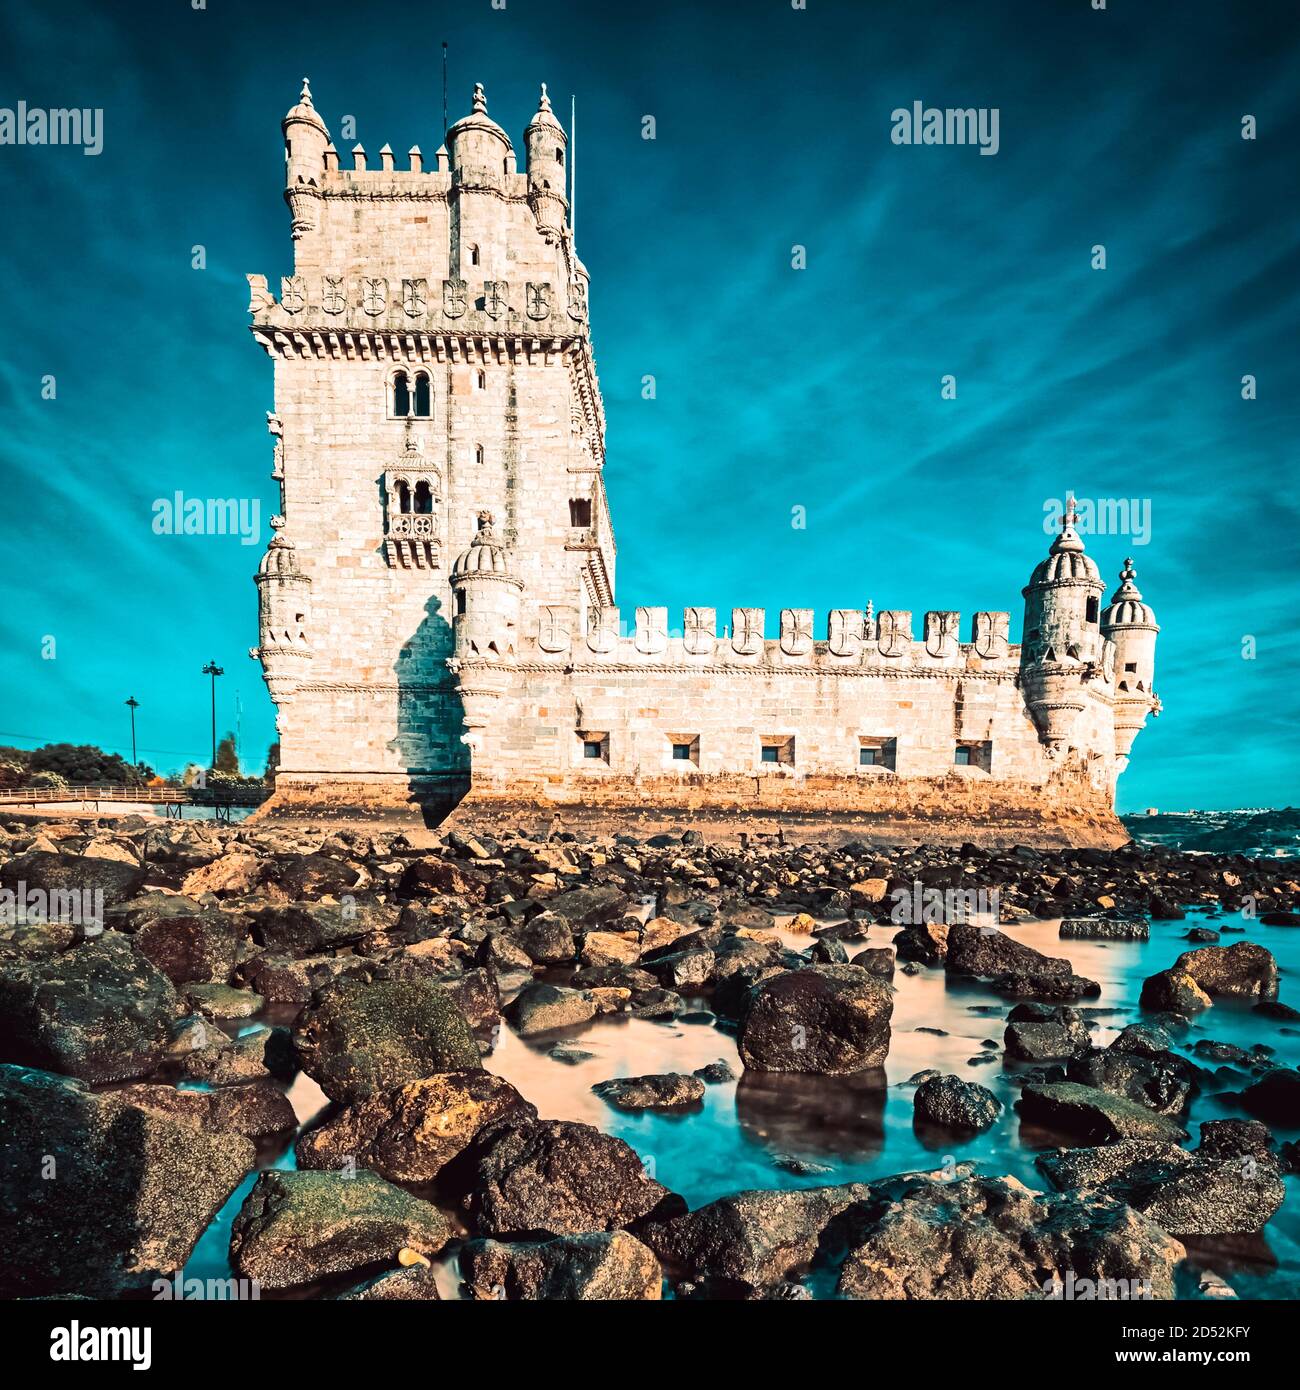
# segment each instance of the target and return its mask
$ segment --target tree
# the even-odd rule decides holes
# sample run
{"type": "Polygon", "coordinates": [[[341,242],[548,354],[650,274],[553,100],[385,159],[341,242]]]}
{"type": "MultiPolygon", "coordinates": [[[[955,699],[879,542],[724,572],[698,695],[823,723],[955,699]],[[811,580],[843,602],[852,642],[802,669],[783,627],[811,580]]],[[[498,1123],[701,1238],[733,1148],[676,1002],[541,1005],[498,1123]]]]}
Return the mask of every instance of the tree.
{"type": "Polygon", "coordinates": [[[218,742],[214,770],[221,773],[239,776],[239,766],[235,743],[235,738],[233,732],[229,732],[218,742]]]}
{"type": "Polygon", "coordinates": [[[108,754],[95,745],[46,744],[27,755],[27,764],[32,773],[49,772],[58,775],[66,785],[95,785],[100,784],[137,785],[147,780],[153,771],[144,765],[134,768],[118,754],[108,754]]]}
{"type": "Polygon", "coordinates": [[[279,767],[281,746],[280,741],[276,740],[270,745],[268,749],[264,780],[269,784],[273,784],[279,767]]]}

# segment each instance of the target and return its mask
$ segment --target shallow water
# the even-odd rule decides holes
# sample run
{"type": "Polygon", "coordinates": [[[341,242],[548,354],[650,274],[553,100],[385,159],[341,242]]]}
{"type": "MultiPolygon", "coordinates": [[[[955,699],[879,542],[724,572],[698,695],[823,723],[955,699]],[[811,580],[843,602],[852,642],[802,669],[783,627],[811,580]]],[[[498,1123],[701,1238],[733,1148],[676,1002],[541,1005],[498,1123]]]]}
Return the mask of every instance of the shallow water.
{"type": "MultiPolygon", "coordinates": [[[[897,973],[891,1049],[883,1069],[851,1078],[743,1073],[732,1036],[706,1015],[699,1021],[664,1023],[610,1016],[577,1029],[524,1041],[503,1023],[485,1060],[485,1067],[511,1081],[545,1118],[585,1121],[625,1140],[641,1155],[653,1176],[686,1199],[692,1208],[741,1188],[795,1188],[870,1179],[939,1166],[946,1160],[973,1161],[984,1175],[1012,1174],[1035,1189],[1046,1186],[1033,1164],[1041,1134],[1023,1133],[1013,1105],[1020,1092],[1008,1079],[1018,1064],[1002,1062],[1000,1050],[1008,1004],[977,983],[948,981],[942,970],[922,968],[915,977],[897,973]],[[963,1142],[935,1141],[914,1131],[911,1075],[934,1067],[989,1087],[1005,1105],[991,1130],[963,1142]],[[728,1061],[741,1079],[707,1087],[701,1107],[684,1114],[623,1114],[591,1093],[592,1084],[612,1077],[670,1071],[689,1072],[718,1058],[728,1061]],[[594,1055],[574,1064],[547,1055],[558,1040],[594,1055]],[[972,1061],[992,1053],[994,1062],[972,1061]]],[[[1003,925],[1007,934],[1050,955],[1068,957],[1077,973],[1100,982],[1102,995],[1081,1005],[1098,1045],[1106,1045],[1124,1026],[1143,1017],[1137,1005],[1142,981],[1189,947],[1183,935],[1208,917],[1190,912],[1183,922],[1152,922],[1150,942],[1060,941],[1055,921],[1003,925]]],[[[1213,1268],[1244,1298],[1300,1298],[1300,1178],[1287,1178],[1287,1200],[1260,1237],[1198,1243],[1180,1292],[1195,1296],[1191,1268],[1213,1268]]],[[[1176,1049],[1189,1055],[1197,1039],[1210,1038],[1248,1048],[1261,1042],[1275,1048],[1275,1060],[1293,1067],[1300,1061],[1300,1028],[1251,1014],[1248,1006],[1218,1002],[1175,1038],[1176,1049]]],[[[1278,960],[1282,1000],[1295,1004],[1300,994],[1300,929],[1269,927],[1225,913],[1207,924],[1242,923],[1249,931],[1224,935],[1221,945],[1249,939],[1268,948],[1278,960]]],[[[186,1268],[186,1276],[227,1278],[229,1227],[254,1178],[250,1176],[220,1212],[186,1268]]],[[[1194,1101],[1185,1125],[1196,1144],[1201,1121],[1243,1114],[1209,1089],[1194,1101]]],[[[289,1092],[301,1123],[308,1123],[327,1103],[315,1085],[300,1075],[289,1092]]],[[[890,944],[897,927],[875,924],[849,951],[890,944]]],[[[449,1260],[440,1268],[440,1286],[445,1297],[455,1297],[455,1273],[449,1260]]],[[[295,1166],[292,1147],[266,1157],[264,1165],[283,1169],[295,1166]]],[[[812,938],[781,932],[788,945],[804,950],[812,938]]],[[[1238,1091],[1248,1082],[1243,1073],[1223,1088],[1238,1091]]],[[[1280,1140],[1300,1137],[1299,1131],[1274,1130],[1280,1140]]]]}

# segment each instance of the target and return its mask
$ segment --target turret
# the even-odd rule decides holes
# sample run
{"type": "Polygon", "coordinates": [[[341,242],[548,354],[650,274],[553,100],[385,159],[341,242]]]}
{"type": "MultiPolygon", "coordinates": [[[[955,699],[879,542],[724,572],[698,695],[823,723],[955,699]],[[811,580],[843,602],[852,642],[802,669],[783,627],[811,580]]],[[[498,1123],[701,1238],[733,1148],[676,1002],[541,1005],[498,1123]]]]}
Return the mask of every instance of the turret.
{"type": "Polygon", "coordinates": [[[329,133],[313,105],[308,81],[305,77],[299,101],[287,114],[282,123],[285,144],[286,166],[285,199],[291,210],[292,220],[291,235],[296,241],[317,226],[319,218],[320,182],[326,166],[326,150],[332,148],[329,133]]]}
{"type": "Polygon", "coordinates": [[[494,707],[507,685],[509,669],[515,664],[522,584],[511,572],[510,556],[494,530],[492,513],[479,511],[477,531],[468,549],[458,556],[451,570],[455,662],[460,672],[459,696],[463,704],[464,742],[476,748],[494,707]]]}
{"type": "Polygon", "coordinates": [[[1155,640],[1159,629],[1152,610],[1144,601],[1136,585],[1132,558],[1126,558],[1120,576],[1120,585],[1101,616],[1100,629],[1102,635],[1114,644],[1115,724],[1115,750],[1121,769],[1126,765],[1134,738],[1145,724],[1148,714],[1159,714],[1161,706],[1153,688],[1155,640]]]}
{"type": "Polygon", "coordinates": [[[284,518],[277,516],[270,520],[274,533],[254,579],[258,587],[260,647],[250,649],[250,655],[261,661],[265,680],[272,700],[278,704],[291,695],[304,676],[313,653],[307,635],[309,616],[310,578],[301,573],[293,543],[283,534],[284,518]]]}
{"type": "Polygon", "coordinates": [[[502,188],[508,160],[513,158],[513,146],[506,132],[488,117],[484,89],[481,83],[475,83],[471,114],[455,122],[446,133],[454,184],[502,188]]]}
{"type": "Polygon", "coordinates": [[[545,84],[541,85],[540,106],[525,131],[529,198],[539,226],[558,231],[564,226],[567,214],[566,179],[567,136],[553,113],[545,84]]]}
{"type": "Polygon", "coordinates": [[[1084,683],[1099,671],[1102,655],[1099,605],[1104,586],[1095,563],[1087,556],[1076,528],[1075,499],[1069,498],[1061,531],[1022,592],[1026,601],[1021,658],[1021,681],[1027,708],[1051,757],[1065,753],[1077,718],[1085,705],[1084,683]]]}

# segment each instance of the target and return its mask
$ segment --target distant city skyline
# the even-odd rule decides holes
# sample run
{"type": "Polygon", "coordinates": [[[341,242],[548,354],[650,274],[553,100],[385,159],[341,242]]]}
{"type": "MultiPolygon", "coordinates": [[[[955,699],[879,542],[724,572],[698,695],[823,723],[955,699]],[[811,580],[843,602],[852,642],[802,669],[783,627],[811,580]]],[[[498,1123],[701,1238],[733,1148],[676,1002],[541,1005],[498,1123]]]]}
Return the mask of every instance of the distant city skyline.
{"type": "Polygon", "coordinates": [[[608,421],[606,480],[619,530],[619,605],[666,604],[675,628],[685,605],[754,606],[815,608],[819,638],[832,606],[952,610],[1007,609],[1019,640],[1023,586],[1049,545],[1043,524],[1053,499],[1133,503],[1126,534],[1084,534],[1111,594],[1126,556],[1161,626],[1155,681],[1166,711],[1149,723],[1119,784],[1119,811],[1241,809],[1297,802],[1300,562],[1294,476],[1300,420],[1300,242],[1294,233],[1300,46],[1289,6],[1187,3],[1177,13],[1011,4],[940,26],[907,4],[716,7],[669,3],[623,12],[589,1],[423,13],[379,0],[364,12],[325,0],[306,11],[233,2],[201,11],[153,0],[121,10],[87,2],[10,14],[0,105],[102,110],[101,150],[0,144],[11,320],[0,363],[7,428],[0,451],[9,563],[0,568],[0,744],[92,743],[130,757],[129,695],[135,698],[139,758],[166,772],[209,758],[211,661],[219,663],[217,737],[234,728],[241,698],[244,770],[260,771],[275,734],[272,708],[247,649],[258,641],[254,573],[276,505],[268,433],[272,365],[246,332],[246,271],[277,281],[292,264],[279,123],[306,75],[340,148],[435,150],[442,136],[441,41],[449,42],[449,118],[466,113],[474,81],[517,145],[545,80],[563,122],[577,94],[577,250],[591,272],[591,320],[608,421]],[[997,150],[895,143],[891,113],[917,105],[998,111],[997,150]],[[180,498],[243,502],[227,534],[185,535],[180,498]]]}

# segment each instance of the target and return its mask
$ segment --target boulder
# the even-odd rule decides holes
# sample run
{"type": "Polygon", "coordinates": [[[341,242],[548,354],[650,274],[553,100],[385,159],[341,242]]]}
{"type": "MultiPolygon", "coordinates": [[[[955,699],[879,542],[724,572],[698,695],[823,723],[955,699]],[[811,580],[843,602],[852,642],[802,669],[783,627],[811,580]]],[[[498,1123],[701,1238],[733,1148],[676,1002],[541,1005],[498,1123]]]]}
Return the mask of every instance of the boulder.
{"type": "Polygon", "coordinates": [[[581,949],[581,959],[584,965],[596,967],[604,965],[633,964],[639,957],[642,949],[640,940],[635,934],[606,931],[592,931],[585,934],[581,949]]]}
{"type": "Polygon", "coordinates": [[[860,967],[849,965],[820,965],[794,971],[785,971],[757,984],[750,993],[739,1022],[738,1047],[744,1067],[756,1070],[832,1074],[844,1074],[881,1066],[888,1052],[893,1001],[890,987],[860,967]]]}
{"type": "Polygon", "coordinates": [[[1060,939],[1149,941],[1149,922],[1144,918],[1121,919],[1102,917],[1086,917],[1082,918],[1065,918],[1060,922],[1058,934],[1060,939]]]}
{"type": "Polygon", "coordinates": [[[598,1009],[596,997],[591,990],[580,990],[537,981],[525,987],[505,1009],[506,1016],[521,1036],[531,1036],[559,1029],[581,1025],[596,1016],[598,1009]]]}
{"type": "Polygon", "coordinates": [[[1300,1072],[1279,1068],[1267,1073],[1258,1081],[1241,1092],[1238,1099],[1247,1112],[1266,1122],[1287,1128],[1300,1127],[1300,1072]]]}
{"type": "Polygon", "coordinates": [[[133,940],[136,950],[175,983],[227,983],[240,958],[244,935],[239,919],[219,910],[198,913],[184,912],[170,916],[153,917],[136,931],[133,940]]]}
{"type": "Polygon", "coordinates": [[[995,1122],[1004,1107],[994,1094],[983,1086],[964,1081],[953,1075],[940,1075],[928,1078],[919,1085],[914,1096],[914,1117],[918,1124],[935,1126],[956,1131],[976,1133],[987,1129],[995,1122]]]}
{"type": "Polygon", "coordinates": [[[470,1295],[477,1299],[589,1301],[659,1300],[662,1295],[662,1274],[655,1254],[627,1231],[615,1231],[562,1237],[540,1243],[508,1243],[487,1239],[470,1240],[459,1251],[459,1270],[470,1295]]]}
{"type": "Polygon", "coordinates": [[[981,978],[991,978],[1000,976],[1065,977],[1071,974],[1070,962],[1063,958],[1050,958],[993,928],[967,923],[957,923],[949,927],[945,968],[951,974],[981,978]]]}
{"type": "Polygon", "coordinates": [[[1227,947],[1208,947],[1183,953],[1174,963],[1173,971],[1188,974],[1197,986],[1212,998],[1219,997],[1249,998],[1264,1001],[1276,999],[1278,991],[1278,973],[1275,958],[1267,949],[1252,942],[1242,941],[1227,947]]]}
{"type": "Polygon", "coordinates": [[[535,965],[557,965],[570,963],[575,959],[576,949],[573,924],[554,912],[542,912],[514,932],[513,939],[535,965]]]}
{"type": "Polygon", "coordinates": [[[382,1264],[396,1264],[400,1250],[409,1249],[429,1258],[439,1253],[451,1234],[447,1219],[434,1205],[416,1198],[364,1169],[351,1176],[325,1172],[287,1172],[267,1169],[260,1176],[235,1216],[230,1245],[231,1265],[239,1276],[256,1280],[264,1290],[278,1290],[315,1282],[327,1277],[382,1264]]]}
{"type": "Polygon", "coordinates": [[[189,1120],[143,1108],[121,1093],[91,1094],[83,1082],[24,1067],[0,1065],[0,1208],[0,1295],[10,1298],[67,1294],[109,1298],[181,1268],[209,1223],[255,1162],[255,1149],[245,1137],[231,1133],[211,1133],[189,1120]]]}
{"type": "Polygon", "coordinates": [[[1124,1097],[1073,1082],[1048,1083],[1024,1086],[1016,1107],[1024,1122],[1074,1137],[1087,1144],[1107,1144],[1129,1139],[1175,1142],[1186,1137],[1186,1132],[1170,1118],[1124,1097]]]}
{"type": "Polygon", "coordinates": [[[905,927],[894,936],[893,943],[898,960],[933,966],[944,964],[948,948],[949,926],[943,923],[925,923],[905,927]]]}
{"type": "Polygon", "coordinates": [[[711,1281],[721,1292],[742,1293],[765,1287],[805,1270],[811,1263],[826,1230],[857,1203],[870,1197],[870,1188],[864,1183],[783,1191],[749,1190],[723,1197],[696,1210],[665,1221],[650,1222],[639,1229],[639,1235],[674,1275],[711,1281]]]}
{"type": "Polygon", "coordinates": [[[1141,1007],[1155,1011],[1188,1016],[1211,1006],[1212,999],[1187,972],[1169,968],[1153,975],[1144,980],[1140,996],[1141,1007]]]}
{"type": "Polygon", "coordinates": [[[1015,1060],[1040,1061],[1070,1058],[1090,1048],[1090,1038],[1086,1025],[1078,1011],[1067,1006],[1052,1006],[1025,1004],[1012,1009],[1004,1036],[1004,1046],[1007,1057],[1015,1060]]]}
{"type": "Polygon", "coordinates": [[[321,1127],[303,1134],[295,1147],[300,1168],[326,1171],[356,1164],[395,1182],[419,1184],[431,1182],[488,1126],[504,1118],[535,1120],[536,1111],[507,1080],[481,1070],[437,1074],[380,1092],[349,1107],[321,1127]]]}
{"type": "Polygon", "coordinates": [[[619,921],[630,909],[631,901],[625,893],[613,887],[597,886],[574,889],[546,899],[546,910],[566,920],[572,929],[593,929],[607,923],[619,921]]]}
{"type": "Polygon", "coordinates": [[[1176,1115],[1183,1113],[1198,1088],[1192,1066],[1170,1052],[1169,1061],[1117,1051],[1112,1048],[1087,1052],[1071,1059],[1067,1067],[1067,1080],[1124,1097],[1161,1114],[1176,1115]]]}
{"type": "Polygon", "coordinates": [[[854,1212],[855,1233],[840,1273],[838,1292],[853,1299],[964,1300],[1048,1298],[1061,1271],[1071,1271],[1077,1280],[1123,1281],[1129,1297],[1173,1298],[1174,1268],[1186,1253],[1183,1246],[1154,1222],[1111,1197],[1036,1193],[1011,1177],[973,1177],[950,1181],[910,1174],[871,1185],[871,1198],[854,1212]]]}
{"type": "Polygon", "coordinates": [[[221,897],[244,896],[254,893],[261,884],[267,861],[257,855],[245,852],[231,851],[189,872],[182,881],[181,891],[194,898],[209,892],[221,897]]]}
{"type": "Polygon", "coordinates": [[[658,1212],[669,1216],[682,1208],[681,1200],[649,1176],[639,1156],[623,1141],[582,1123],[563,1121],[538,1121],[527,1124],[504,1123],[490,1128],[466,1155],[471,1174],[469,1208],[473,1229],[482,1236],[513,1237],[534,1233],[568,1235],[615,1230],[658,1212]]]}
{"type": "Polygon", "coordinates": [[[385,1271],[377,1277],[352,1287],[335,1296],[337,1301],[439,1301],[441,1296],[438,1290],[436,1272],[429,1264],[418,1261],[408,1267],[385,1271]]]}
{"type": "Polygon", "coordinates": [[[95,856],[89,857],[57,851],[30,850],[0,866],[0,886],[15,892],[37,890],[45,895],[47,918],[84,922],[97,922],[100,914],[135,897],[146,881],[146,872],[140,865],[95,856]]]}
{"type": "Polygon", "coordinates": [[[116,932],[106,932],[59,951],[41,956],[0,955],[0,1060],[59,1072],[97,1084],[130,1079],[149,1074],[158,1064],[168,1041],[169,1025],[179,1012],[179,1000],[169,979],[133,947],[132,939],[116,932]]]}
{"type": "Polygon", "coordinates": [[[132,1084],[110,1093],[115,1097],[146,1110],[170,1116],[206,1131],[226,1131],[257,1139],[296,1129],[297,1119],[293,1107],[282,1090],[267,1080],[212,1090],[178,1089],[168,1085],[132,1084]]]}
{"type": "Polygon", "coordinates": [[[1175,1236],[1222,1235],[1259,1232],[1280,1206],[1286,1192],[1274,1157],[1223,1157],[1199,1151],[1190,1153],[1174,1144],[1128,1141],[1091,1149],[1065,1150],[1039,1157],[1037,1165],[1056,1189],[1115,1197],[1175,1236]]]}
{"type": "Polygon", "coordinates": [[[849,963],[867,970],[876,977],[888,981],[893,979],[895,971],[895,952],[887,948],[879,947],[865,949],[856,953],[851,959],[849,963]]]}
{"type": "Polygon", "coordinates": [[[440,1072],[480,1069],[480,1054],[466,1018],[443,988],[430,979],[419,978],[365,981],[341,978],[323,987],[297,1019],[292,1036],[303,1068],[332,1099],[349,1104],[385,1089],[440,1072]]]}
{"type": "Polygon", "coordinates": [[[704,1081],[695,1075],[667,1074],[617,1078],[597,1083],[592,1087],[592,1091],[617,1109],[632,1112],[647,1110],[669,1111],[686,1109],[699,1105],[704,1095],[704,1081]]]}

